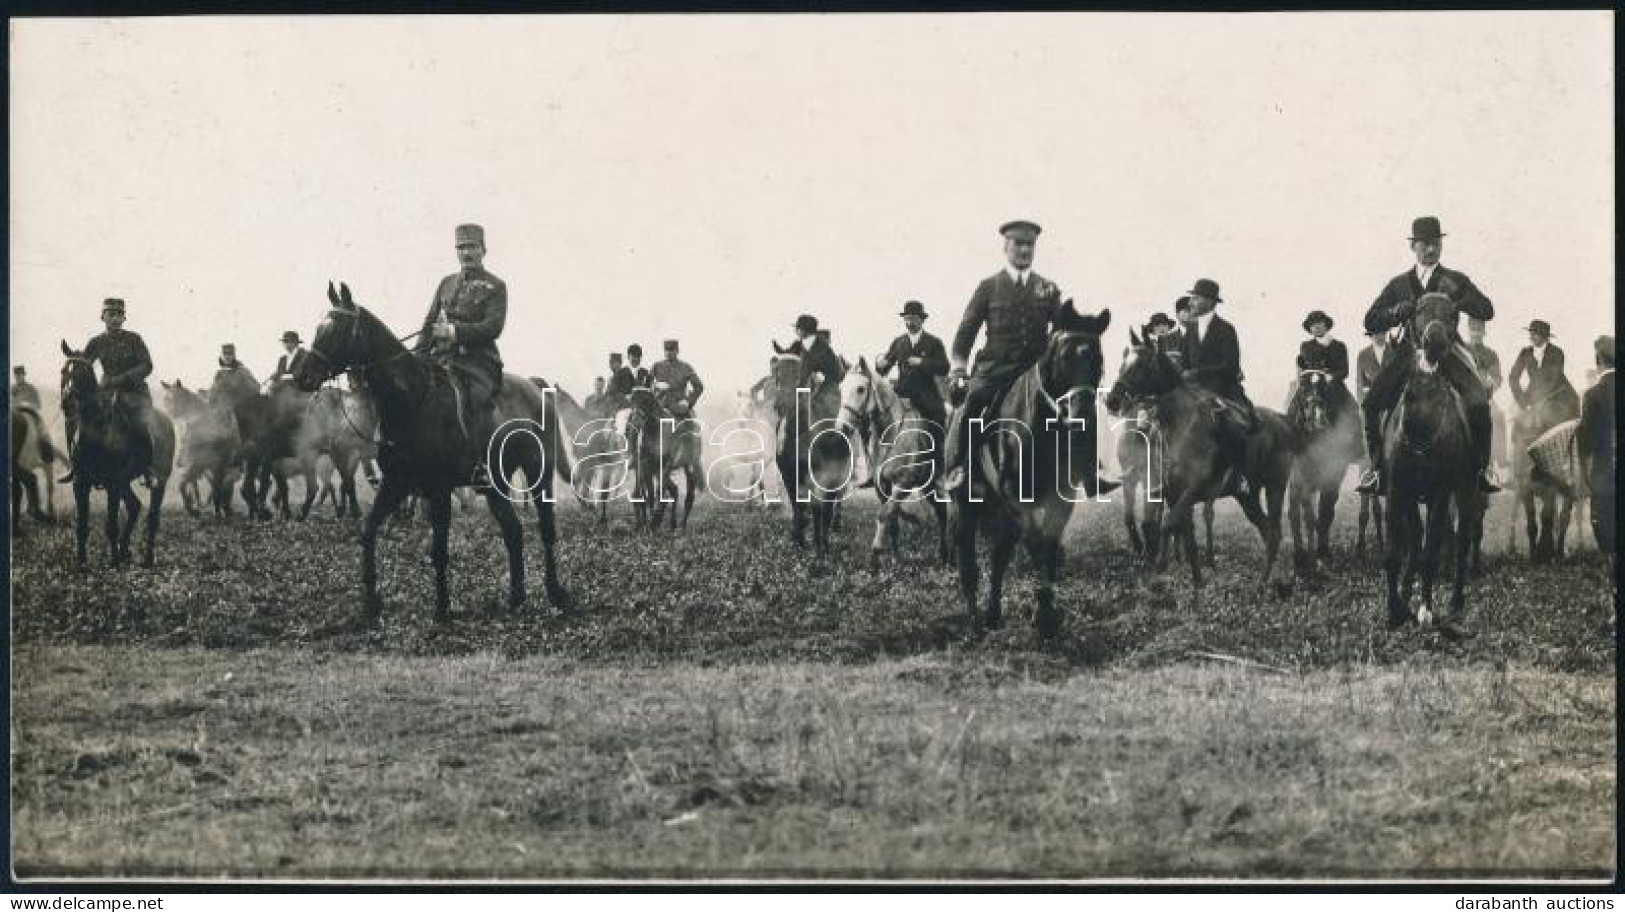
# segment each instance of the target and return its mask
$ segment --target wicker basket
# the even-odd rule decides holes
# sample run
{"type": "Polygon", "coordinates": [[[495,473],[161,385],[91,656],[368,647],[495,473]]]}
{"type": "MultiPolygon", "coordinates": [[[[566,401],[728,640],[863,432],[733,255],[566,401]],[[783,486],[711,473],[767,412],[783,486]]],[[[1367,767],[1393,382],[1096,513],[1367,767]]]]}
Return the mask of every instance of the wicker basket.
{"type": "Polygon", "coordinates": [[[1527,447],[1527,452],[1534,466],[1570,491],[1576,491],[1581,485],[1580,468],[1575,444],[1578,419],[1557,424],[1543,434],[1527,447]]]}

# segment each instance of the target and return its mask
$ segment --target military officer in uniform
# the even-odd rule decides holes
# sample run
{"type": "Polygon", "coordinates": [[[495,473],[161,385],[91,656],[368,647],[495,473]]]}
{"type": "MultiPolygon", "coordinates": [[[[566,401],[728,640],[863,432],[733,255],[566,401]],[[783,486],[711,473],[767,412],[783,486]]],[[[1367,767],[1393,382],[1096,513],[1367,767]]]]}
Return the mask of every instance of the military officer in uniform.
{"type": "Polygon", "coordinates": [[[606,394],[606,382],[603,376],[594,377],[593,391],[583,400],[582,407],[592,417],[600,417],[606,394]]]}
{"type": "MultiPolygon", "coordinates": [[[[124,414],[131,430],[132,458],[151,466],[152,442],[149,425],[152,402],[146,379],[153,370],[150,354],[141,337],[136,333],[123,329],[125,318],[125,302],[117,297],[104,300],[102,315],[105,331],[91,339],[83,350],[83,357],[101,366],[100,391],[116,394],[117,406],[124,414]]],[[[66,430],[71,450],[77,443],[77,425],[70,419],[66,430]]],[[[151,487],[153,480],[149,469],[143,480],[151,487]]],[[[61,482],[72,482],[72,469],[61,482]]]]}
{"type": "MultiPolygon", "coordinates": [[[[979,283],[965,309],[950,349],[950,379],[960,401],[947,440],[945,490],[954,491],[966,486],[968,455],[975,450],[967,439],[971,424],[1002,390],[1039,359],[1046,345],[1052,320],[1063,303],[1059,287],[1031,269],[1040,226],[1028,220],[1015,220],[1000,226],[1007,266],[979,283]],[[966,369],[972,347],[985,325],[985,339],[970,373],[966,369]]],[[[1100,481],[1101,494],[1117,485],[1100,481]]]]}
{"type": "Polygon", "coordinates": [[[694,406],[705,389],[695,369],[679,358],[679,345],[677,340],[664,340],[664,359],[654,365],[650,372],[654,389],[661,404],[680,421],[692,415],[694,406]]]}
{"type": "Polygon", "coordinates": [[[493,404],[502,384],[503,364],[496,343],[504,328],[508,306],[505,282],[485,269],[482,262],[487,251],[482,227],[473,223],[456,226],[453,238],[460,269],[441,280],[428,309],[415,350],[419,355],[446,360],[464,392],[470,442],[476,461],[471,483],[478,489],[489,489],[490,481],[485,461],[487,445],[494,428],[493,404]]]}
{"type": "MultiPolygon", "coordinates": [[[[1486,321],[1494,318],[1494,306],[1465,274],[1440,265],[1443,233],[1438,219],[1427,215],[1413,220],[1410,243],[1417,265],[1389,281],[1368,309],[1364,323],[1368,333],[1402,327],[1402,337],[1394,344],[1396,357],[1379,371],[1362,403],[1367,454],[1372,467],[1362,478],[1357,491],[1367,494],[1380,493],[1383,473],[1381,427],[1382,416],[1395,405],[1415,366],[1416,340],[1409,325],[1419,299],[1430,292],[1448,295],[1460,313],[1486,321]]],[[[1492,425],[1488,394],[1471,354],[1462,343],[1455,326],[1449,327],[1454,347],[1439,366],[1442,373],[1461,397],[1473,445],[1480,490],[1489,494],[1501,490],[1490,474],[1492,425]]]]}
{"type": "Polygon", "coordinates": [[[25,366],[17,365],[14,369],[14,381],[10,391],[12,402],[17,405],[30,406],[36,410],[40,409],[40,399],[37,389],[27,381],[25,366]]]}
{"type": "Polygon", "coordinates": [[[303,361],[307,354],[297,333],[291,330],[283,333],[281,339],[284,349],[284,354],[280,356],[269,382],[273,387],[284,382],[291,382],[298,367],[303,361]]]}
{"type": "Polygon", "coordinates": [[[640,344],[634,343],[627,347],[628,370],[632,378],[632,386],[636,388],[651,388],[653,379],[649,369],[641,365],[642,350],[640,344]]]}

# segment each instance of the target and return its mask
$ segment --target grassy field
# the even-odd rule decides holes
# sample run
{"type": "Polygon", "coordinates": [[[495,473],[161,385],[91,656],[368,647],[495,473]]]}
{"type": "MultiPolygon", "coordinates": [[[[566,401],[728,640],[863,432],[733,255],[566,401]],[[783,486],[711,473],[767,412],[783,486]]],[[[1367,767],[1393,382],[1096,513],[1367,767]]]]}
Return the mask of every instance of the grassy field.
{"type": "Polygon", "coordinates": [[[1285,596],[1256,591],[1261,548],[1239,515],[1220,513],[1220,569],[1198,602],[1181,573],[1147,577],[1124,551],[1115,507],[1078,516],[1060,598],[1069,615],[1061,641],[1041,646],[1021,619],[1032,593],[1018,560],[1008,629],[977,639],[966,632],[949,572],[928,565],[923,530],[902,565],[865,568],[869,506],[851,503],[838,536],[844,559],[821,571],[787,547],[783,519],[745,509],[705,508],[686,534],[647,536],[564,509],[563,575],[583,604],[575,617],[536,603],[510,615],[499,609],[503,567],[495,528],[482,514],[459,515],[453,537],[454,622],[428,622],[426,534],[411,524],[395,528],[384,549],[386,623],[374,632],[331,631],[356,605],[354,529],[324,517],[301,524],[171,518],[155,570],[72,572],[67,528],[33,529],[14,543],[12,808],[17,873],[292,876],[1008,876],[1087,877],[1610,876],[1615,846],[1614,653],[1604,564],[1592,550],[1546,568],[1503,554],[1506,517],[1492,514],[1488,574],[1471,585],[1471,638],[1457,643],[1425,630],[1384,631],[1375,561],[1352,554],[1346,511],[1331,567],[1299,576],[1285,596]],[[1271,666],[1213,662],[1210,652],[1271,666]]]}

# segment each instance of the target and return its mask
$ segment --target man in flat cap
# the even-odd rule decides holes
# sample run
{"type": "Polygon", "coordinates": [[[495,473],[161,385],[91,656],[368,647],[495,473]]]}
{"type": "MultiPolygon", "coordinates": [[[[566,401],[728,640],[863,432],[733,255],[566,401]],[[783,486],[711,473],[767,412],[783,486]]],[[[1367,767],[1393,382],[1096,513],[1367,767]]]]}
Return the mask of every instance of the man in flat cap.
{"type": "Polygon", "coordinates": [[[473,223],[456,226],[453,239],[460,270],[442,279],[433,295],[415,349],[418,354],[446,362],[465,393],[464,407],[472,451],[476,461],[471,483],[479,490],[489,489],[490,481],[485,454],[495,426],[493,404],[502,384],[503,364],[496,343],[505,326],[508,304],[505,282],[484,268],[483,261],[487,251],[482,227],[473,223]]]}
{"type": "Polygon", "coordinates": [[[1214,310],[1223,300],[1219,283],[1207,277],[1195,281],[1187,293],[1192,315],[1184,340],[1183,379],[1213,394],[1219,399],[1216,414],[1221,444],[1230,451],[1232,468],[1226,487],[1233,483],[1238,494],[1246,495],[1249,482],[1239,468],[1242,464],[1248,435],[1257,427],[1253,405],[1243,387],[1239,338],[1233,325],[1214,310]]]}
{"type": "Polygon", "coordinates": [[[1558,397],[1573,392],[1573,387],[1566,376],[1564,351],[1552,342],[1551,326],[1545,320],[1535,319],[1526,328],[1531,344],[1523,348],[1515,359],[1508,377],[1508,385],[1519,408],[1525,410],[1538,407],[1558,397]]]}
{"type": "MultiPolygon", "coordinates": [[[[948,434],[946,460],[948,467],[944,488],[952,493],[967,485],[970,421],[981,414],[997,395],[1034,363],[1044,352],[1052,321],[1064,302],[1060,288],[1032,269],[1040,226],[1030,221],[1016,219],[999,227],[1007,266],[979,283],[966,307],[950,348],[950,384],[962,395],[948,434]],[[986,334],[972,370],[967,374],[966,366],[976,339],[985,326],[986,334]]],[[[1099,493],[1106,493],[1117,485],[1098,479],[1099,493]]]]}
{"type": "Polygon", "coordinates": [[[1616,446],[1615,338],[1607,335],[1596,338],[1594,345],[1597,376],[1582,398],[1581,417],[1576,433],[1576,450],[1584,480],[1590,492],[1591,523],[1599,549],[1609,556],[1611,574],[1616,571],[1617,558],[1616,547],[1616,446]]]}
{"type": "Polygon", "coordinates": [[[688,364],[679,358],[679,340],[670,339],[663,342],[664,359],[653,366],[651,370],[652,383],[659,402],[679,421],[692,416],[694,406],[704,391],[704,387],[696,371],[688,364]]]}
{"type": "MultiPolygon", "coordinates": [[[[153,370],[151,358],[142,338],[138,334],[124,329],[125,303],[121,298],[106,298],[103,303],[101,316],[105,330],[91,339],[82,351],[83,357],[101,366],[100,391],[116,394],[117,407],[123,411],[131,429],[132,460],[150,466],[153,453],[153,445],[149,424],[152,407],[151,395],[146,380],[153,370]]],[[[77,424],[69,417],[66,430],[71,452],[78,442],[77,424]]],[[[149,468],[143,480],[151,487],[154,479],[149,468]]],[[[60,481],[71,482],[74,476],[71,471],[60,481]]]]}
{"type": "Polygon", "coordinates": [[[284,349],[284,354],[280,356],[269,382],[274,387],[282,383],[291,382],[296,371],[307,355],[306,350],[302,347],[300,338],[295,331],[289,330],[282,334],[281,339],[284,349]]]}
{"type": "MultiPolygon", "coordinates": [[[[221,347],[221,352],[217,359],[218,368],[213,379],[212,388],[213,392],[221,397],[220,401],[235,410],[242,401],[259,394],[259,384],[245,364],[237,358],[234,343],[224,343],[221,347]]],[[[248,429],[244,427],[243,432],[247,435],[248,429]]]]}
{"type": "MultiPolygon", "coordinates": [[[[1443,234],[1438,218],[1425,216],[1414,219],[1409,241],[1417,265],[1389,281],[1367,311],[1364,322],[1367,332],[1385,331],[1397,327],[1402,331],[1395,343],[1396,357],[1380,370],[1362,404],[1367,454],[1372,468],[1362,477],[1358,490],[1369,495],[1381,491],[1383,472],[1381,426],[1383,415],[1394,406],[1416,366],[1417,336],[1421,327],[1410,326],[1419,298],[1428,293],[1442,293],[1451,299],[1460,313],[1486,321],[1494,318],[1494,306],[1464,273],[1440,265],[1443,234]]],[[[1471,354],[1462,341],[1456,325],[1449,327],[1453,348],[1439,367],[1442,374],[1461,397],[1474,449],[1480,490],[1488,494],[1500,490],[1490,473],[1492,425],[1487,391],[1471,354]]]]}

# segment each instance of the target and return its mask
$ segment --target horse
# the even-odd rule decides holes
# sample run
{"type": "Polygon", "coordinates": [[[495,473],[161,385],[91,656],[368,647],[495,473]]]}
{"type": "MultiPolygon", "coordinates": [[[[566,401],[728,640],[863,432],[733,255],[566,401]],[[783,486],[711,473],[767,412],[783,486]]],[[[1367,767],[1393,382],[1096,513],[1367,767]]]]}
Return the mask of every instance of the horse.
{"type": "Polygon", "coordinates": [[[19,405],[13,402],[10,408],[11,454],[12,527],[19,528],[21,513],[26,499],[28,516],[37,522],[48,524],[55,520],[54,485],[51,466],[59,458],[45,423],[37,408],[31,405],[19,405]],[[47,511],[41,512],[39,504],[39,488],[42,478],[46,490],[47,511]]]}
{"type": "MultiPolygon", "coordinates": [[[[1121,475],[1125,531],[1135,557],[1153,560],[1158,552],[1158,532],[1164,511],[1162,467],[1165,447],[1154,404],[1146,399],[1130,402],[1120,424],[1125,425],[1117,441],[1117,456],[1121,475]],[[1144,491],[1143,510],[1139,508],[1142,487],[1144,491]]],[[[1216,552],[1213,537],[1214,499],[1208,498],[1201,503],[1206,546],[1202,553],[1209,568],[1216,566],[1216,552]]],[[[1174,557],[1183,559],[1183,552],[1174,552],[1174,557]]]]}
{"type": "Polygon", "coordinates": [[[698,490],[704,488],[701,439],[691,419],[679,420],[661,404],[653,390],[635,387],[630,396],[631,414],[628,419],[627,440],[632,451],[637,493],[653,504],[649,509],[649,528],[657,531],[668,502],[672,505],[669,527],[674,532],[678,526],[674,473],[681,472],[684,478],[685,496],[681,525],[685,529],[698,490]]]}
{"type": "Polygon", "coordinates": [[[871,564],[876,566],[887,545],[895,559],[900,552],[900,519],[906,504],[927,500],[937,518],[938,540],[938,560],[944,565],[952,564],[946,503],[936,496],[936,474],[941,462],[939,450],[942,428],[933,433],[930,423],[905,398],[898,396],[890,382],[874,372],[864,356],[842,381],[841,423],[856,429],[865,452],[880,505],[870,550],[871,564]]]}
{"type": "Polygon", "coordinates": [[[814,419],[821,406],[816,396],[797,395],[802,367],[799,352],[774,344],[773,372],[776,420],[775,431],[775,460],[791,510],[791,541],[798,549],[806,546],[806,527],[811,520],[815,556],[820,559],[829,555],[830,535],[838,501],[846,495],[851,481],[853,447],[837,415],[814,419]]]}
{"type": "MultiPolygon", "coordinates": [[[[778,501],[769,490],[770,477],[764,461],[758,458],[763,451],[758,449],[747,453],[731,451],[723,456],[717,464],[734,475],[742,469],[749,473],[743,488],[729,488],[731,492],[744,494],[744,502],[759,509],[769,507],[778,501]]],[[[750,390],[737,391],[733,422],[744,427],[772,429],[776,427],[777,417],[774,407],[776,389],[771,373],[750,390]],[[762,389],[762,395],[759,400],[751,390],[762,389]]]]}
{"type": "Polygon", "coordinates": [[[1296,456],[1290,485],[1288,511],[1296,561],[1301,567],[1310,561],[1305,539],[1312,539],[1314,546],[1313,558],[1317,567],[1330,556],[1329,539],[1340,489],[1349,467],[1358,460],[1362,449],[1360,424],[1355,403],[1345,395],[1341,410],[1333,405],[1334,388],[1330,375],[1324,371],[1311,369],[1299,371],[1299,386],[1288,402],[1288,415],[1303,448],[1296,456]]]}
{"type": "MultiPolygon", "coordinates": [[[[1564,557],[1567,530],[1570,524],[1575,500],[1573,492],[1536,466],[1529,453],[1530,445],[1558,424],[1579,419],[1581,401],[1572,386],[1565,384],[1540,400],[1519,411],[1512,424],[1513,483],[1516,490],[1516,503],[1523,513],[1531,560],[1535,563],[1543,563],[1564,557]]],[[[1509,528],[1509,553],[1517,551],[1517,524],[1515,520],[1509,528]]]]}
{"type": "Polygon", "coordinates": [[[77,441],[71,456],[76,515],[76,560],[80,569],[86,565],[91,488],[104,488],[107,496],[106,532],[111,566],[122,567],[131,559],[130,540],[143,507],[133,488],[133,481],[147,473],[152,477],[141,566],[149,568],[155,565],[155,546],[164,496],[175,458],[175,432],[170,418],[156,408],[147,408],[145,419],[152,449],[146,459],[132,452],[131,419],[117,392],[103,394],[98,388],[93,363],[62,340],[61,349],[66,359],[61,372],[61,400],[64,413],[77,423],[77,441]],[[129,518],[121,527],[120,506],[129,518]]]}
{"type": "Polygon", "coordinates": [[[294,379],[300,389],[313,392],[344,371],[356,370],[372,393],[380,418],[382,483],[361,527],[363,610],[358,622],[369,627],[379,622],[383,605],[378,591],[376,546],[380,525],[413,492],[425,495],[432,528],[430,555],[435,577],[435,621],[449,619],[448,542],[453,490],[472,476],[477,447],[491,453],[493,489],[483,494],[500,527],[510,570],[506,604],[513,609],[525,602],[523,530],[505,486],[516,471],[523,471],[531,489],[542,492],[537,501],[538,527],[544,550],[546,591],[551,604],[568,611],[574,599],[557,578],[551,459],[563,459],[556,417],[548,412],[540,389],[522,378],[504,373],[496,401],[499,422],[527,421],[517,433],[469,442],[450,370],[415,356],[374,314],[354,301],[346,283],[337,293],[329,282],[329,309],[314,333],[308,356],[298,364],[294,379]]]}
{"type": "MultiPolygon", "coordinates": [[[[332,473],[322,473],[319,466],[313,466],[313,473],[320,479],[320,486],[333,500],[337,516],[359,518],[361,514],[355,479],[357,469],[370,460],[376,459],[378,449],[375,438],[379,420],[370,396],[360,391],[346,391],[330,385],[317,391],[310,400],[297,449],[314,453],[316,459],[325,458],[331,465],[332,473]],[[330,490],[332,474],[337,474],[339,489],[335,492],[330,490]]],[[[323,490],[317,490],[317,504],[323,500],[323,490]]]]}
{"type": "Polygon", "coordinates": [[[1058,635],[1063,616],[1054,603],[1054,585],[1060,569],[1060,538],[1082,490],[1095,487],[1096,461],[1095,397],[1102,374],[1101,335],[1110,324],[1109,309],[1095,315],[1079,314],[1069,299],[1057,312],[1043,351],[988,408],[984,417],[988,427],[983,444],[966,447],[965,483],[950,493],[950,529],[956,549],[959,588],[972,628],[996,629],[1002,625],[1003,583],[1017,544],[1024,544],[1039,576],[1035,625],[1040,636],[1047,639],[1058,635]],[[986,612],[978,611],[979,565],[977,551],[979,533],[992,540],[986,612]]]}
{"type": "Polygon", "coordinates": [[[1385,561],[1388,626],[1395,629],[1414,619],[1425,626],[1441,616],[1434,610],[1433,588],[1439,557],[1448,540],[1454,540],[1455,571],[1449,617],[1439,620],[1442,631],[1459,637],[1465,612],[1464,586],[1471,548],[1483,515],[1483,496],[1477,487],[1477,472],[1465,412],[1459,396],[1439,369],[1454,345],[1449,327],[1455,325],[1456,305],[1444,294],[1428,293],[1418,301],[1413,326],[1421,327],[1416,365],[1397,405],[1383,421],[1383,454],[1388,469],[1383,490],[1387,508],[1388,549],[1385,561]],[[1421,576],[1421,603],[1413,614],[1409,607],[1417,574],[1421,576]],[[1421,506],[1427,506],[1426,524],[1421,520],[1421,506]]]}
{"type": "Polygon", "coordinates": [[[269,392],[254,390],[245,392],[218,373],[209,392],[209,401],[226,405],[236,417],[243,448],[244,464],[241,493],[252,517],[259,519],[272,518],[266,502],[273,476],[282,519],[292,516],[288,503],[287,482],[290,475],[301,475],[305,480],[306,498],[299,518],[307,516],[316,494],[315,453],[300,436],[309,400],[291,383],[275,383],[269,392]]]}
{"type": "Polygon", "coordinates": [[[1239,465],[1231,465],[1231,458],[1221,446],[1215,408],[1219,399],[1214,393],[1184,382],[1179,367],[1163,352],[1130,331],[1131,347],[1106,402],[1114,412],[1131,399],[1147,400],[1154,404],[1165,447],[1162,463],[1165,507],[1155,557],[1158,568],[1167,566],[1168,547],[1183,545],[1194,588],[1199,591],[1203,584],[1191,514],[1196,503],[1221,497],[1234,497],[1263,540],[1266,554],[1261,588],[1271,586],[1281,538],[1282,507],[1300,442],[1283,414],[1256,406],[1257,427],[1249,434],[1239,465]],[[1247,479],[1250,488],[1244,496],[1237,493],[1235,485],[1225,485],[1226,477],[1239,473],[1247,479]]]}
{"type": "Polygon", "coordinates": [[[624,435],[617,429],[613,418],[590,413],[566,391],[540,377],[532,377],[530,381],[540,388],[554,390],[555,406],[563,433],[575,457],[575,468],[572,485],[582,506],[590,511],[597,505],[600,525],[608,521],[609,503],[625,481],[631,469],[626,455],[630,448],[624,435]]]}
{"type": "Polygon", "coordinates": [[[206,479],[211,487],[209,502],[217,516],[231,515],[232,485],[242,470],[243,446],[236,418],[231,410],[186,387],[178,378],[174,383],[160,381],[164,392],[164,406],[182,424],[184,433],[179,462],[184,467],[178,483],[185,508],[192,517],[200,514],[199,479],[206,479]]]}

